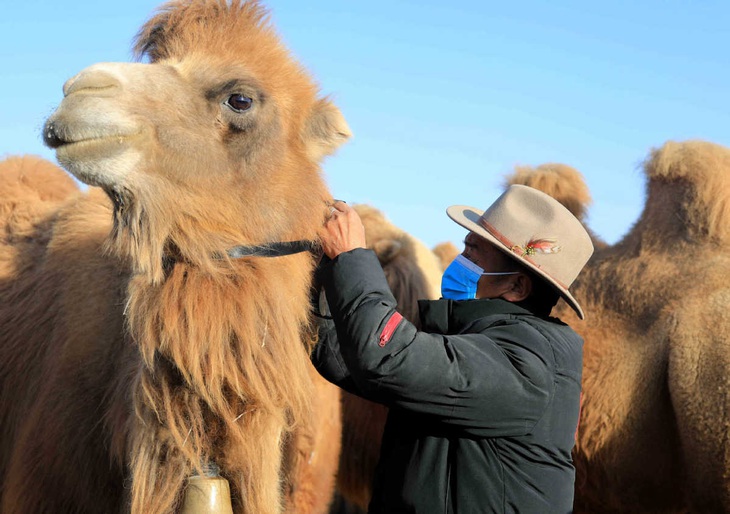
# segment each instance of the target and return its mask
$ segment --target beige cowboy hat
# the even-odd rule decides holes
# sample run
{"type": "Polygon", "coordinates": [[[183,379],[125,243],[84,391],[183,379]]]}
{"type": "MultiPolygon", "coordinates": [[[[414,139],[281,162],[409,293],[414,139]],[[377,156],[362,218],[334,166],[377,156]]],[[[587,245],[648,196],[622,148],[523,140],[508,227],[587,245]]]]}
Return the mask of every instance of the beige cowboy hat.
{"type": "Polygon", "coordinates": [[[466,206],[457,205],[447,208],[447,215],[458,224],[484,238],[505,253],[542,277],[555,289],[576,312],[580,318],[584,320],[584,314],[580,306],[568,289],[593,253],[593,245],[587,232],[579,220],[557,200],[538,190],[524,185],[512,185],[485,211],[466,206]]]}

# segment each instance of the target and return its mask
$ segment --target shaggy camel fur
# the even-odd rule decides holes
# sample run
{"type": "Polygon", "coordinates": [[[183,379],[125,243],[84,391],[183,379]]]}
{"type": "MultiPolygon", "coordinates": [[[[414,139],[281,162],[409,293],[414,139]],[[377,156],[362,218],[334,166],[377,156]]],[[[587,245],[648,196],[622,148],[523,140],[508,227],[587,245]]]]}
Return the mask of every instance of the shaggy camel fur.
{"type": "Polygon", "coordinates": [[[645,207],[638,221],[619,243],[596,251],[572,290],[588,315],[581,323],[563,303],[558,314],[584,337],[583,407],[574,457],[577,470],[576,513],[630,512],[635,513],[730,512],[730,340],[730,287],[726,284],[730,262],[730,149],[704,141],[670,142],[652,152],[643,165],[648,184],[645,207]]]}
{"type": "Polygon", "coordinates": [[[47,122],[43,135],[65,168],[91,187],[87,193],[74,191],[70,179],[58,170],[7,162],[0,178],[2,241],[0,260],[0,391],[2,513],[162,513],[176,510],[188,476],[213,463],[230,483],[235,513],[327,512],[339,457],[339,390],[321,380],[308,361],[312,338],[308,297],[314,258],[308,251],[271,257],[245,255],[280,250],[279,242],[313,241],[332,201],[321,176],[319,162],[350,136],[339,110],[319,95],[311,77],[293,60],[267,22],[265,10],[255,2],[185,1],[166,4],[140,29],[135,51],[151,63],[99,64],[87,68],[66,83],[64,101],[47,122]]]}
{"type": "MultiPolygon", "coordinates": [[[[397,302],[399,312],[416,325],[420,325],[417,303],[418,299],[434,298],[435,292],[440,291],[440,271],[435,255],[419,240],[392,224],[380,210],[365,204],[355,204],[354,208],[361,218],[365,229],[367,247],[375,252],[383,268],[387,280],[397,302]]],[[[343,419],[342,450],[337,484],[340,495],[351,504],[362,510],[366,511],[371,495],[371,486],[380,452],[380,443],[388,411],[385,406],[342,392],[342,415],[343,419]]],[[[348,510],[340,505],[332,511],[341,514],[348,510]]]]}

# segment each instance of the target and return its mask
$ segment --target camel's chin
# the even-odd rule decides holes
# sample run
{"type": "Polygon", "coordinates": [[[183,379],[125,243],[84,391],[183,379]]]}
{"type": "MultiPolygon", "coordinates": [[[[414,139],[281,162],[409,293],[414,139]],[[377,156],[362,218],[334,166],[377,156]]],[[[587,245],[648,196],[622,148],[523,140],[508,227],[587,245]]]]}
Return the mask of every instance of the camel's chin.
{"type": "Polygon", "coordinates": [[[128,176],[140,160],[140,154],[130,143],[128,138],[115,136],[82,141],[64,144],[56,149],[56,156],[59,163],[70,173],[82,182],[88,185],[109,188],[124,184],[128,176]]]}

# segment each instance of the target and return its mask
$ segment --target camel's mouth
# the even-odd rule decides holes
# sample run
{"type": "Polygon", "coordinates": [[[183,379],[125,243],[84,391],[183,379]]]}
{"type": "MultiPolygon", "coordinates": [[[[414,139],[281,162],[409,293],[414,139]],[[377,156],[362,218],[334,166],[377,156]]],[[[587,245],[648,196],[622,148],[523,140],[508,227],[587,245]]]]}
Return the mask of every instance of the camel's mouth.
{"type": "MultiPolygon", "coordinates": [[[[107,161],[116,158],[121,153],[129,149],[133,141],[141,133],[134,131],[120,130],[114,127],[76,126],[56,121],[49,121],[44,128],[43,136],[45,144],[50,148],[56,150],[57,158],[64,166],[69,165],[74,168],[74,162],[85,163],[107,161]]],[[[83,177],[77,177],[81,180],[85,181],[83,177]]],[[[75,174],[73,169],[68,170],[75,174]]]]}
{"type": "Polygon", "coordinates": [[[44,143],[50,148],[76,158],[89,154],[93,154],[103,157],[111,155],[127,147],[138,133],[84,134],[85,133],[72,134],[57,125],[52,124],[48,124],[44,131],[44,143]]]}
{"type": "Polygon", "coordinates": [[[67,169],[86,184],[103,186],[105,182],[102,175],[93,171],[89,174],[89,165],[93,168],[104,169],[109,167],[94,165],[96,163],[107,163],[123,158],[122,154],[130,149],[130,136],[108,136],[72,141],[65,141],[55,148],[58,161],[67,169]]]}
{"type": "Polygon", "coordinates": [[[126,141],[132,137],[131,135],[111,135],[109,136],[105,136],[73,140],[65,140],[54,136],[48,137],[45,139],[47,146],[55,150],[64,149],[68,150],[71,146],[79,149],[88,148],[97,145],[124,145],[126,141]]]}
{"type": "Polygon", "coordinates": [[[48,122],[44,130],[44,143],[56,151],[56,156],[60,164],[83,183],[93,186],[99,186],[109,191],[124,183],[127,174],[132,170],[139,159],[139,151],[135,148],[134,141],[140,137],[141,132],[113,132],[95,127],[74,128],[55,122],[48,122]]]}

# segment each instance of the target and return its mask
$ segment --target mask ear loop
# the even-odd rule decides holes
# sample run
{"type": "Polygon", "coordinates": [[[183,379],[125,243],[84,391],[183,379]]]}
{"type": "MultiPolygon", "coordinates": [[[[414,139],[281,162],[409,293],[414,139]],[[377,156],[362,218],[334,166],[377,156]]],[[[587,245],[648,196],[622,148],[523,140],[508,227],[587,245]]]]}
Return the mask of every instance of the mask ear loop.
{"type": "Polygon", "coordinates": [[[484,272],[480,274],[483,275],[492,276],[496,276],[511,275],[518,274],[521,272],[484,272]]]}

